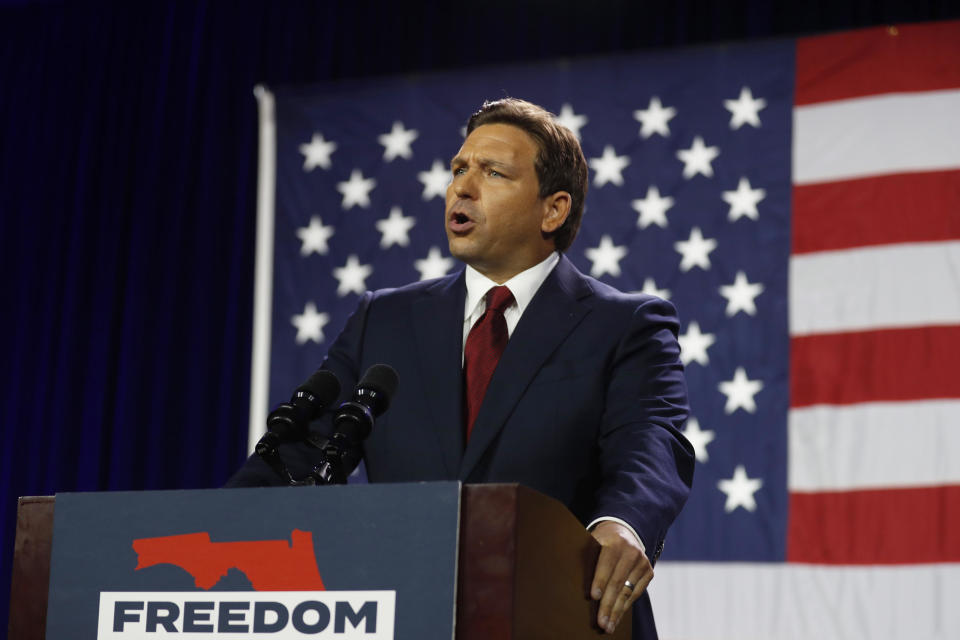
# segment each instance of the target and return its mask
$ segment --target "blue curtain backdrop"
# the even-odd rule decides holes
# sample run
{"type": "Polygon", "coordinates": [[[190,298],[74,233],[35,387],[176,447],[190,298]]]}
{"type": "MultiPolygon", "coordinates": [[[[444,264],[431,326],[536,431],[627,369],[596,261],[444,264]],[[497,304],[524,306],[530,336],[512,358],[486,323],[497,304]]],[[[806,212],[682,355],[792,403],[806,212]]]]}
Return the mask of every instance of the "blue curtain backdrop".
{"type": "Polygon", "coordinates": [[[759,37],[799,34],[873,24],[958,17],[960,10],[952,0],[770,3],[766,0],[704,0],[572,2],[392,3],[355,0],[348,2],[101,2],[54,2],[0,1],[0,277],[3,283],[0,377],[0,627],[6,630],[16,497],[72,491],[218,487],[244,459],[249,389],[256,175],[257,119],[252,87],[259,82],[274,86],[759,37]]]}

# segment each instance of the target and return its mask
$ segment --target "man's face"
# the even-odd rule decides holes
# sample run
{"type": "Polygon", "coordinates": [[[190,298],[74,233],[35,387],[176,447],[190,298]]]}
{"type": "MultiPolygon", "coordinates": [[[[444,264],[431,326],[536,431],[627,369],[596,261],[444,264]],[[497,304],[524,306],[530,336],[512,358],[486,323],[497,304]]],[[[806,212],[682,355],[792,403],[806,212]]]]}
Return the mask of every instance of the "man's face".
{"type": "Polygon", "coordinates": [[[565,211],[558,222],[555,197],[539,198],[539,183],[534,164],[538,148],[533,139],[524,131],[514,126],[499,123],[479,126],[468,136],[460,150],[451,162],[453,177],[447,189],[445,225],[451,254],[470,265],[499,284],[543,260],[554,248],[552,239],[543,237],[542,232],[555,230],[564,221],[565,211]]]}

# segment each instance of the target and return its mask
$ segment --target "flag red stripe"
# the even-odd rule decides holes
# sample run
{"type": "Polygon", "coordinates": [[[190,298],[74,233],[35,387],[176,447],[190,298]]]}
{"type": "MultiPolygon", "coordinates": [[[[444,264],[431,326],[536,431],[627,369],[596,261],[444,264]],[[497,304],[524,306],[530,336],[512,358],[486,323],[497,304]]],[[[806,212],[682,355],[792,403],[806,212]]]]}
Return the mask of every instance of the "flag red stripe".
{"type": "Polygon", "coordinates": [[[799,38],[797,44],[795,105],[802,105],[893,92],[925,91],[960,87],[960,20],[933,23],[899,25],[895,27],[878,27],[822,36],[799,38]]]}
{"type": "Polygon", "coordinates": [[[905,242],[941,241],[960,238],[960,170],[878,176],[837,182],[795,186],[793,190],[793,227],[792,250],[794,254],[905,242]]]}
{"type": "Polygon", "coordinates": [[[925,327],[810,335],[791,338],[791,408],[822,404],[846,404],[875,401],[901,401],[960,397],[960,377],[956,370],[956,354],[960,353],[960,326],[931,326],[925,327]]]}
{"type": "Polygon", "coordinates": [[[788,562],[827,564],[909,564],[960,561],[960,485],[924,488],[867,490],[846,492],[796,493],[790,495],[790,518],[788,527],[787,558],[788,562]]]}

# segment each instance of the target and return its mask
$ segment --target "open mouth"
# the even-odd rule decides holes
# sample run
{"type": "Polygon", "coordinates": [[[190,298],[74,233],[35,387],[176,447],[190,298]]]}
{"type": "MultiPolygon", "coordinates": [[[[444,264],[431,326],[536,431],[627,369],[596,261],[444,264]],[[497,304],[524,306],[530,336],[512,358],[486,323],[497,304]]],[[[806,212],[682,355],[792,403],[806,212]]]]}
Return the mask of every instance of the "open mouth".
{"type": "Polygon", "coordinates": [[[452,212],[449,217],[448,223],[449,229],[455,233],[466,233],[475,226],[475,222],[465,213],[461,212],[452,212]]]}

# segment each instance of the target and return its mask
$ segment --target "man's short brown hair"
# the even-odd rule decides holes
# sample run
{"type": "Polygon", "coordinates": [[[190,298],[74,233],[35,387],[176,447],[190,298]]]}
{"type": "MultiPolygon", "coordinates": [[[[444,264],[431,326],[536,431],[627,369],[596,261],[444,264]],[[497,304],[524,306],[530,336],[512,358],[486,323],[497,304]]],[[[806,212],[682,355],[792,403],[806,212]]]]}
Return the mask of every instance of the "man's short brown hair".
{"type": "Polygon", "coordinates": [[[556,249],[563,252],[571,245],[578,232],[582,220],[584,203],[588,185],[588,175],[587,164],[578,140],[571,130],[555,122],[553,114],[535,104],[515,98],[507,98],[499,100],[484,102],[481,108],[470,117],[467,126],[467,135],[479,126],[487,124],[508,124],[525,131],[537,143],[538,151],[535,161],[535,167],[540,187],[539,196],[543,198],[559,191],[565,191],[571,194],[571,209],[563,225],[552,234],[556,249]]]}

